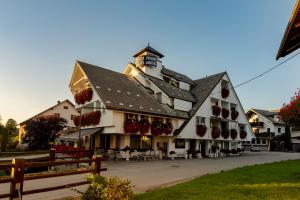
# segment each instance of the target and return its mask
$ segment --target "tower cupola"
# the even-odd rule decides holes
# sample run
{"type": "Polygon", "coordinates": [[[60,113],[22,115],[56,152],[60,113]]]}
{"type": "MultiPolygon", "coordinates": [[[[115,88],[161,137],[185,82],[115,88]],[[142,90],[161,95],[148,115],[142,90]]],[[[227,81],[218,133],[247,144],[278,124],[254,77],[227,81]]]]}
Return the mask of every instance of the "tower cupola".
{"type": "Polygon", "coordinates": [[[141,68],[142,67],[146,66],[149,67],[157,67],[158,63],[156,63],[161,61],[159,60],[165,56],[153,48],[148,44],[147,46],[135,54],[133,57],[135,57],[135,62],[136,66],[141,68]]]}

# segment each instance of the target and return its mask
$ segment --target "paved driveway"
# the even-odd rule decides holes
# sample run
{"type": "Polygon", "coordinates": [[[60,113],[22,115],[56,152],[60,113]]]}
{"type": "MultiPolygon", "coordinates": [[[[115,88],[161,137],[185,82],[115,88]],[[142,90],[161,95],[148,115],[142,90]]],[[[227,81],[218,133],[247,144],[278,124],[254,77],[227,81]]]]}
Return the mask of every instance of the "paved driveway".
{"type": "MultiPolygon", "coordinates": [[[[158,187],[171,185],[180,182],[192,179],[206,174],[219,172],[222,170],[227,170],[248,165],[260,164],[293,159],[300,159],[300,153],[263,152],[253,153],[247,152],[238,157],[230,157],[214,159],[202,159],[180,160],[170,160],[148,161],[131,161],[127,162],[125,161],[107,162],[104,166],[108,168],[108,171],[102,174],[106,176],[116,176],[129,179],[135,187],[135,192],[144,192],[158,187]]],[[[60,184],[66,184],[71,182],[83,180],[84,175],[74,175],[72,176],[68,176],[61,178],[51,178],[42,180],[26,181],[24,189],[26,190],[43,187],[52,186],[60,184]]],[[[34,200],[37,199],[56,199],[64,197],[77,195],[76,192],[66,189],[50,192],[37,194],[28,196],[24,196],[23,200],[30,199],[34,200]]],[[[8,191],[10,186],[2,184],[0,188],[0,194],[8,191]]],[[[76,188],[82,190],[87,186],[81,186],[76,188]]]]}

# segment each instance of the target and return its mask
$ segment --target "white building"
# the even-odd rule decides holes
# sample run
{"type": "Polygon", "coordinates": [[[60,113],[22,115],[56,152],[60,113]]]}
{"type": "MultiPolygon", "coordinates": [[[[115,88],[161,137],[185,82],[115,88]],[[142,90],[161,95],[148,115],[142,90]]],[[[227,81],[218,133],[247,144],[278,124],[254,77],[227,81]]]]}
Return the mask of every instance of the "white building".
{"type": "Polygon", "coordinates": [[[76,98],[76,108],[82,109],[83,119],[92,118],[91,115],[95,115],[97,119],[92,122],[88,120],[83,124],[81,132],[85,146],[106,149],[121,149],[127,147],[134,149],[160,149],[168,155],[173,151],[178,155],[184,154],[189,148],[192,152],[201,151],[202,156],[210,156],[213,152],[212,148],[231,150],[241,148],[241,141],[250,141],[253,137],[252,131],[237,95],[233,88],[227,73],[225,72],[199,79],[193,80],[183,74],[170,70],[163,65],[161,60],[164,56],[152,47],[148,46],[135,54],[135,63],[128,63],[123,72],[120,73],[79,61],[76,62],[69,87],[72,93],[76,98]],[[139,129],[136,122],[144,124],[139,129]],[[91,95],[86,95],[88,90],[91,95]]]}
{"type": "Polygon", "coordinates": [[[26,130],[25,132],[27,122],[31,120],[43,117],[52,116],[57,116],[63,118],[67,121],[66,126],[69,127],[77,127],[74,125],[73,118],[73,117],[79,115],[79,112],[75,109],[75,105],[68,100],[61,101],[63,102],[58,101],[57,104],[56,104],[32,117],[24,121],[19,124],[19,137],[20,139],[26,134],[26,130]]]}
{"type": "Polygon", "coordinates": [[[285,124],[280,118],[277,110],[270,111],[266,110],[255,109],[251,108],[253,109],[248,110],[246,114],[247,116],[256,138],[251,141],[252,145],[256,145],[260,146],[263,150],[269,150],[270,148],[270,140],[281,135],[285,133],[285,124]]]}

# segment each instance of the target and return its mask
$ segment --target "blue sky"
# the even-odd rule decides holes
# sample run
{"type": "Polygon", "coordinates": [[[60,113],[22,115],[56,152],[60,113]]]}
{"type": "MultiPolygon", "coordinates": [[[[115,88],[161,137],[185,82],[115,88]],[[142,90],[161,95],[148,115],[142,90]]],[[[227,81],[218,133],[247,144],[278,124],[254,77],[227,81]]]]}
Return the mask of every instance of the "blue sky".
{"type": "MultiPolygon", "coordinates": [[[[13,118],[19,122],[55,104],[57,100],[73,99],[69,90],[68,85],[76,58],[97,65],[121,72],[128,62],[133,60],[132,55],[150,42],[153,47],[164,54],[163,63],[171,69],[184,73],[194,79],[199,78],[222,71],[227,71],[234,85],[260,73],[278,63],[275,58],[280,43],[294,4],[296,0],[231,0],[223,1],[217,0],[183,1],[178,0],[170,1],[104,1],[54,0],[44,1],[36,0],[18,1],[2,0],[0,4],[0,114],[4,119],[13,118]]],[[[299,86],[300,63],[300,55],[262,78],[236,89],[245,110],[252,107],[266,109],[278,108],[291,97],[299,86]]]]}

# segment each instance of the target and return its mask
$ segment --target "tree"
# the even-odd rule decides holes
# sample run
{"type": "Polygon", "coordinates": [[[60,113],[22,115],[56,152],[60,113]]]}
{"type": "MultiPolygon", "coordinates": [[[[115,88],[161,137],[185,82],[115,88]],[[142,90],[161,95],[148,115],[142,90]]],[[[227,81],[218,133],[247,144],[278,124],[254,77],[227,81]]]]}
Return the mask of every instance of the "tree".
{"type": "Polygon", "coordinates": [[[298,90],[291,99],[289,103],[288,104],[284,104],[283,106],[280,110],[279,114],[284,122],[285,122],[285,126],[284,143],[285,147],[287,150],[291,150],[291,141],[290,126],[300,126],[300,89],[298,89],[298,90]]]}
{"type": "Polygon", "coordinates": [[[8,119],[5,126],[8,131],[8,132],[11,136],[14,132],[15,134],[17,130],[17,122],[13,119],[9,118],[11,119],[8,119]]]}
{"type": "Polygon", "coordinates": [[[291,99],[289,103],[288,104],[284,104],[279,113],[283,121],[284,121],[289,124],[287,125],[294,126],[299,126],[300,124],[300,89],[298,89],[298,90],[291,99]]]}
{"type": "Polygon", "coordinates": [[[286,124],[285,128],[284,141],[284,145],[286,150],[290,151],[291,149],[291,140],[290,127],[286,124]]]}
{"type": "Polygon", "coordinates": [[[22,139],[23,143],[28,143],[28,147],[32,150],[49,149],[50,147],[49,142],[54,142],[55,140],[58,136],[58,132],[63,129],[66,125],[67,121],[64,119],[59,117],[53,116],[46,116],[48,117],[43,117],[36,119],[31,120],[27,122],[25,130],[26,130],[26,134],[25,135],[22,139]]]}
{"type": "Polygon", "coordinates": [[[15,149],[18,143],[18,134],[17,123],[13,118],[12,120],[11,118],[7,120],[5,127],[7,131],[8,136],[7,140],[8,146],[8,148],[13,149],[15,149]]]}
{"type": "Polygon", "coordinates": [[[6,151],[6,147],[8,142],[8,133],[6,128],[1,124],[0,125],[0,137],[1,145],[1,149],[2,153],[4,151],[6,151]]]}

